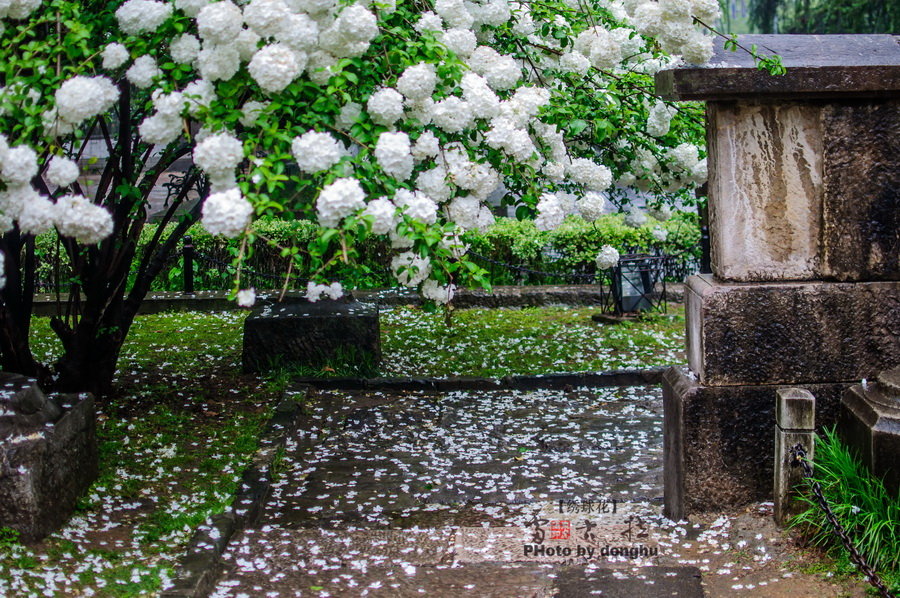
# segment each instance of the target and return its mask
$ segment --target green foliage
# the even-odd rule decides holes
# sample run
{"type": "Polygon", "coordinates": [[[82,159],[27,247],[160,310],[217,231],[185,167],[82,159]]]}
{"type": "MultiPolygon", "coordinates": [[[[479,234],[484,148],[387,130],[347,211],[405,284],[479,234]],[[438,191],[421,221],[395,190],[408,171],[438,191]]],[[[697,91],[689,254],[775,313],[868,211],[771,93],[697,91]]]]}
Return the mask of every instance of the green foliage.
{"type": "Polygon", "coordinates": [[[885,33],[900,34],[900,4],[894,0],[749,0],[750,23],[754,28],[763,33],[850,34],[885,33]]]}
{"type": "MultiPolygon", "coordinates": [[[[857,549],[877,571],[886,573],[895,580],[895,590],[900,589],[900,508],[900,499],[888,492],[882,480],[875,478],[839,439],[833,427],[816,438],[814,480],[820,483],[825,497],[840,522],[848,532],[857,549]]],[[[813,542],[827,548],[835,555],[843,555],[844,549],[816,502],[810,487],[803,499],[810,507],[792,519],[791,526],[801,528],[810,535],[813,542]]]]}

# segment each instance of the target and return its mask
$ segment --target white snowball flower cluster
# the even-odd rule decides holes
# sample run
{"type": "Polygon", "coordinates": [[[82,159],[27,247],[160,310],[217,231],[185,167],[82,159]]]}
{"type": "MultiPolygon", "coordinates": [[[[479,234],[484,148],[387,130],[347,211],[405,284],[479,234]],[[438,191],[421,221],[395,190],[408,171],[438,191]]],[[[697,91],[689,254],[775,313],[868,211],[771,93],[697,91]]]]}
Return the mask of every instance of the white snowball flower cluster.
{"type": "Polygon", "coordinates": [[[372,232],[375,234],[384,235],[394,231],[397,223],[397,208],[387,197],[381,197],[368,203],[361,215],[370,217],[372,220],[372,232]]]}
{"type": "Polygon", "coordinates": [[[328,133],[311,130],[294,139],[291,147],[293,155],[302,171],[307,173],[314,174],[328,169],[338,163],[346,153],[343,146],[328,133]]]}
{"type": "Polygon", "coordinates": [[[495,90],[500,91],[512,89],[520,81],[522,74],[522,69],[513,57],[501,54],[489,46],[479,46],[468,59],[468,64],[473,71],[485,77],[489,85],[495,90]]]}
{"type": "Polygon", "coordinates": [[[255,288],[251,288],[247,289],[243,289],[238,291],[236,295],[236,299],[237,303],[240,307],[252,307],[255,303],[256,299],[256,295],[255,288]]]}
{"type": "Polygon", "coordinates": [[[196,16],[196,21],[199,35],[203,41],[212,44],[220,44],[225,45],[231,43],[241,32],[243,25],[243,15],[241,9],[228,0],[223,0],[205,5],[196,16]]]}
{"type": "Polygon", "coordinates": [[[422,296],[439,304],[447,304],[453,299],[456,290],[456,286],[451,284],[447,285],[442,285],[437,281],[433,279],[428,279],[423,283],[421,288],[422,296]]]}
{"type": "Polygon", "coordinates": [[[192,35],[187,33],[179,36],[171,42],[169,48],[171,56],[174,62],[181,64],[190,64],[199,56],[201,45],[199,39],[192,35]]]}
{"type": "Polygon", "coordinates": [[[248,66],[248,70],[255,81],[267,92],[276,93],[286,88],[292,81],[298,77],[306,66],[305,59],[305,54],[295,52],[285,44],[275,43],[266,46],[259,50],[253,57],[248,66]]]}
{"type": "Polygon", "coordinates": [[[437,219],[438,206],[432,199],[420,192],[411,192],[402,188],[395,194],[394,203],[397,207],[401,208],[405,214],[414,219],[427,224],[434,224],[437,219]]]}
{"type": "Polygon", "coordinates": [[[671,106],[662,101],[657,101],[651,108],[649,112],[647,124],[647,133],[652,136],[657,138],[662,137],[669,132],[671,121],[677,110],[674,106],[671,106]]]}
{"type": "Polygon", "coordinates": [[[586,221],[591,222],[596,220],[606,213],[606,199],[602,194],[595,192],[587,192],[581,199],[577,201],[577,209],[579,213],[586,221]]]}
{"type": "Polygon", "coordinates": [[[411,251],[407,251],[393,257],[391,263],[391,268],[394,276],[399,283],[408,287],[416,287],[429,277],[432,268],[430,258],[419,255],[411,251]]]}
{"type": "Polygon", "coordinates": [[[639,3],[631,3],[632,7],[630,13],[632,22],[638,31],[650,37],[656,37],[664,51],[674,54],[681,54],[686,62],[700,64],[708,62],[713,53],[711,37],[695,27],[693,22],[694,16],[710,26],[721,15],[717,1],[713,0],[648,0],[639,3]]]}
{"type": "Polygon", "coordinates": [[[109,43],[104,49],[102,53],[103,60],[102,67],[107,70],[113,70],[117,69],[126,63],[130,58],[129,53],[126,47],[119,43],[109,43]]]}
{"type": "Polygon", "coordinates": [[[387,87],[379,90],[370,96],[366,106],[367,111],[374,122],[387,126],[391,126],[403,117],[403,97],[397,90],[387,87]]]}
{"type": "Polygon", "coordinates": [[[661,227],[657,226],[652,229],[651,234],[656,241],[661,242],[665,242],[668,237],[668,231],[661,227]]]}
{"type": "Polygon", "coordinates": [[[284,25],[285,20],[289,18],[292,13],[288,5],[282,0],[252,0],[245,7],[243,13],[244,22],[261,37],[275,37],[280,33],[284,25]]]}
{"type": "Polygon", "coordinates": [[[472,196],[460,196],[453,199],[448,206],[448,211],[450,220],[463,230],[481,230],[493,222],[493,216],[480,200],[472,196]]]}
{"type": "Polygon", "coordinates": [[[467,103],[468,108],[474,118],[487,119],[491,119],[497,116],[500,111],[500,100],[496,93],[491,89],[484,77],[472,72],[468,72],[463,75],[460,85],[463,92],[463,98],[467,103]]]}
{"type": "Polygon", "coordinates": [[[317,302],[324,296],[330,299],[335,300],[339,299],[343,296],[344,292],[342,285],[338,282],[334,282],[328,285],[320,284],[310,281],[307,286],[306,298],[311,302],[317,302]]]}
{"type": "Polygon", "coordinates": [[[116,10],[115,15],[119,25],[123,32],[130,35],[137,35],[141,33],[155,31],[172,13],[173,9],[171,4],[154,0],[129,0],[116,10]]]}
{"type": "Polygon", "coordinates": [[[421,161],[438,156],[440,149],[439,140],[432,131],[427,130],[420,135],[411,149],[411,153],[416,161],[421,161]]]}
{"type": "Polygon", "coordinates": [[[87,119],[94,117],[107,111],[119,99],[119,91],[115,85],[110,79],[100,76],[95,77],[75,76],[62,84],[55,93],[57,116],[63,122],[73,126],[77,126],[87,119]]]}
{"type": "Polygon", "coordinates": [[[37,175],[38,169],[38,158],[36,152],[28,146],[21,145],[7,149],[0,164],[0,177],[3,181],[13,185],[26,185],[37,175]]]}
{"type": "Polygon", "coordinates": [[[25,19],[41,6],[41,0],[6,0],[0,4],[0,18],[7,17],[11,19],[20,20],[25,19]]]}
{"type": "Polygon", "coordinates": [[[197,144],[193,152],[194,163],[211,177],[223,171],[232,172],[244,158],[243,145],[239,139],[228,132],[224,132],[208,136],[197,144]]]}
{"type": "Polygon", "coordinates": [[[703,184],[707,178],[707,159],[699,159],[699,148],[691,143],[682,143],[669,151],[669,155],[676,167],[685,173],[697,184],[703,184]]]}
{"type": "Polygon", "coordinates": [[[152,85],[154,79],[162,74],[161,70],[158,67],[156,61],[152,56],[145,55],[136,59],[133,64],[126,72],[126,77],[132,84],[141,89],[146,89],[152,85]]]}
{"type": "Polygon", "coordinates": [[[55,205],[48,199],[35,191],[31,190],[28,198],[25,202],[18,216],[18,225],[21,232],[25,234],[38,235],[48,231],[54,226],[57,214],[55,205]]]}
{"type": "Polygon", "coordinates": [[[557,195],[549,193],[544,193],[541,196],[537,205],[538,214],[534,221],[535,227],[539,230],[548,231],[556,228],[565,220],[566,213],[557,195]]]}
{"type": "Polygon", "coordinates": [[[448,96],[434,104],[432,111],[432,119],[435,125],[447,133],[460,133],[470,126],[473,116],[467,102],[455,96],[448,96]]]}
{"type": "Polygon", "coordinates": [[[609,245],[604,245],[601,249],[596,258],[596,265],[599,270],[607,270],[615,267],[619,264],[620,254],[616,249],[609,245]]]}
{"type": "Polygon", "coordinates": [[[100,206],[95,205],[81,195],[66,195],[58,199],[55,206],[56,216],[55,220],[57,229],[61,235],[73,238],[82,244],[97,244],[113,232],[113,222],[110,213],[100,206]]]}
{"type": "Polygon", "coordinates": [[[452,191],[447,181],[447,171],[441,164],[431,169],[419,173],[416,179],[416,184],[418,189],[429,197],[438,202],[442,202],[451,198],[452,191]]]}
{"type": "Polygon", "coordinates": [[[79,169],[77,163],[71,160],[61,156],[53,156],[47,167],[46,172],[47,180],[52,184],[61,187],[67,187],[77,180],[79,173],[79,169]]]}
{"type": "Polygon", "coordinates": [[[360,184],[356,179],[346,178],[341,178],[324,187],[318,198],[316,203],[318,219],[320,225],[327,228],[336,228],[342,219],[365,207],[365,194],[360,184]]]}
{"type": "Polygon", "coordinates": [[[409,136],[402,132],[385,132],[380,135],[374,150],[374,155],[379,165],[385,173],[401,181],[405,181],[411,176],[414,165],[414,160],[412,155],[409,136]]]}
{"type": "Polygon", "coordinates": [[[434,65],[427,63],[420,63],[406,68],[397,81],[397,90],[405,97],[412,100],[418,100],[429,98],[434,91],[437,81],[437,75],[434,65]]]}
{"type": "Polygon", "coordinates": [[[241,195],[240,189],[232,188],[223,192],[213,193],[205,200],[202,209],[202,224],[207,231],[214,235],[220,235],[230,239],[239,236],[250,224],[253,212],[253,208],[249,201],[241,195]]]}
{"type": "Polygon", "coordinates": [[[598,164],[586,158],[576,158],[571,161],[566,170],[571,180],[588,188],[593,191],[604,191],[612,184],[612,174],[608,167],[604,165],[598,164]]]}

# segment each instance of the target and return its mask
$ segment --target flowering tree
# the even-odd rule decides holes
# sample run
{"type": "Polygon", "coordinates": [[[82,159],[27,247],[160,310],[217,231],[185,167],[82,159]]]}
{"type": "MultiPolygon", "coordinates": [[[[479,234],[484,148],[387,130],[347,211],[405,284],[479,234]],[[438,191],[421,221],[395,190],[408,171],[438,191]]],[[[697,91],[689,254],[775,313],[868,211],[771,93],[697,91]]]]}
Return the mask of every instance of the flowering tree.
{"type": "MultiPolygon", "coordinates": [[[[237,5],[228,0],[130,0],[120,3],[25,0],[0,0],[2,90],[0,100],[0,202],[5,281],[0,304],[0,355],[5,369],[33,374],[63,390],[107,390],[123,340],[149,285],[188,227],[199,219],[210,232],[242,240],[240,262],[255,242],[253,219],[269,216],[314,219],[322,226],[319,238],[304,249],[284,247],[284,256],[313,279],[306,291],[311,299],[341,296],[344,287],[329,276],[336,266],[354,262],[367,235],[387,235],[396,252],[391,265],[398,282],[441,304],[450,300],[455,284],[479,280],[481,270],[466,259],[462,233],[493,222],[486,200],[497,196],[545,229],[556,227],[570,212],[595,220],[609,200],[624,208],[627,187],[654,192],[658,210],[706,179],[706,165],[698,146],[703,132],[699,108],[670,105],[653,97],[651,74],[682,59],[702,63],[712,55],[711,37],[696,22],[713,22],[719,12],[716,0],[489,0],[345,1],[329,0],[253,0],[237,5]],[[65,350],[56,364],[37,364],[28,345],[35,262],[34,235],[55,228],[76,275],[66,310],[51,322],[65,350]],[[162,221],[176,223],[174,230],[161,228],[140,256],[137,247],[151,189],[175,160],[189,155],[194,163],[162,221]],[[77,163],[91,137],[102,137],[108,155],[97,180],[87,186],[77,163]],[[204,200],[177,217],[192,185],[201,187],[204,200]],[[128,278],[135,259],[139,272],[128,278]]],[[[234,288],[240,303],[252,304],[254,291],[241,288],[239,277],[234,288]]]]}

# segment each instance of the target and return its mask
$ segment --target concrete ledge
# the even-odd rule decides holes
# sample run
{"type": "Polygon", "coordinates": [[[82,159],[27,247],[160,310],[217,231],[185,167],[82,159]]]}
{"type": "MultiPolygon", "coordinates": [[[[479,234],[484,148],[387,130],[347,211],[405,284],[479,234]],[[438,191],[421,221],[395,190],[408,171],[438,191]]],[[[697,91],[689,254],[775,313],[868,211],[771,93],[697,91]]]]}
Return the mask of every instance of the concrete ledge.
{"type": "Polygon", "coordinates": [[[499,378],[460,377],[438,378],[294,378],[292,388],[312,387],[323,390],[368,390],[391,391],[433,391],[437,392],[479,390],[513,390],[558,389],[586,387],[634,386],[653,385],[661,383],[667,365],[639,370],[618,370],[603,372],[564,373],[540,375],[518,375],[499,378]]]}
{"type": "Polygon", "coordinates": [[[692,371],[697,372],[702,384],[713,386],[850,382],[873,377],[879,372],[900,363],[900,346],[896,336],[900,328],[900,282],[831,283],[827,282],[767,283],[723,283],[709,275],[689,277],[689,288],[686,299],[688,361],[692,371]]]}

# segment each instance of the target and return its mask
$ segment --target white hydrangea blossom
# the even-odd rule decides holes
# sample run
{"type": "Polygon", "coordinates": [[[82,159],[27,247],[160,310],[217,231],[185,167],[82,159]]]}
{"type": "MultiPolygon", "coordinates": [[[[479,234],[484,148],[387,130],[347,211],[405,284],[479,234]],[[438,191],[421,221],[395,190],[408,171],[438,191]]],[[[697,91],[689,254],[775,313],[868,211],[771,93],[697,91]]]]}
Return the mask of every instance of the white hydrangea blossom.
{"type": "Polygon", "coordinates": [[[447,200],[452,196],[452,191],[447,182],[447,171],[441,164],[431,169],[419,173],[416,179],[417,188],[427,196],[438,202],[442,202],[447,200]]]}
{"type": "Polygon", "coordinates": [[[103,60],[102,67],[107,70],[113,70],[117,69],[126,63],[130,58],[129,53],[126,47],[119,43],[109,43],[104,49],[102,53],[103,60]]]}
{"type": "Polygon", "coordinates": [[[365,207],[365,194],[358,180],[349,178],[341,178],[324,187],[316,202],[318,220],[321,226],[328,228],[336,228],[342,219],[365,207]]]}
{"type": "Polygon", "coordinates": [[[5,156],[0,167],[0,177],[3,181],[13,185],[20,184],[26,184],[38,174],[38,158],[36,152],[28,146],[21,145],[10,148],[5,152],[5,156]]]}
{"type": "Polygon", "coordinates": [[[55,225],[56,209],[54,204],[46,198],[35,192],[32,197],[25,203],[17,219],[19,228],[23,234],[38,235],[48,231],[55,225]]]}
{"type": "Polygon", "coordinates": [[[418,64],[407,67],[398,79],[396,86],[398,91],[407,98],[414,100],[430,97],[434,91],[437,81],[437,75],[434,65],[427,63],[418,63],[418,64]]]}
{"type": "Polygon", "coordinates": [[[416,141],[411,150],[413,156],[416,161],[423,161],[429,158],[436,157],[440,151],[439,141],[432,131],[426,129],[419,137],[416,141]]]}
{"type": "Polygon", "coordinates": [[[205,5],[196,16],[196,20],[199,36],[205,42],[213,44],[228,44],[234,41],[243,28],[243,15],[240,8],[228,0],[222,0],[205,5]]]}
{"type": "Polygon", "coordinates": [[[253,207],[247,199],[243,197],[239,189],[233,188],[225,191],[212,194],[203,202],[201,223],[210,234],[223,236],[227,238],[234,238],[240,235],[250,224],[253,212],[253,207]]]}
{"type": "Polygon", "coordinates": [[[276,43],[265,46],[254,55],[248,66],[251,77],[266,91],[273,93],[280,92],[290,84],[303,70],[306,66],[305,60],[306,54],[296,52],[284,44],[276,43]]]}
{"type": "Polygon", "coordinates": [[[439,37],[440,41],[450,50],[462,58],[467,58],[474,52],[477,46],[477,40],[474,32],[469,29],[451,28],[441,33],[439,37]]]}
{"type": "Polygon", "coordinates": [[[354,102],[350,102],[344,105],[343,105],[336,121],[337,126],[346,130],[350,128],[353,124],[357,122],[362,112],[362,106],[358,103],[354,102]]]}
{"type": "Polygon", "coordinates": [[[366,104],[366,108],[370,116],[374,122],[387,126],[391,126],[403,117],[403,96],[396,90],[389,87],[385,87],[372,94],[366,104]]]}
{"type": "Polygon", "coordinates": [[[193,18],[197,16],[202,8],[211,2],[213,0],[175,0],[175,7],[185,13],[189,17],[193,18]]]}
{"type": "Polygon", "coordinates": [[[443,30],[443,24],[441,19],[438,15],[431,11],[424,11],[420,16],[414,27],[420,33],[427,31],[435,32],[439,32],[443,30]]]}
{"type": "Polygon", "coordinates": [[[598,164],[586,158],[575,158],[567,167],[567,172],[572,181],[583,185],[593,191],[604,191],[612,184],[612,174],[608,167],[604,165],[598,164]]]}
{"type": "Polygon", "coordinates": [[[447,285],[442,285],[437,281],[433,279],[428,279],[423,283],[421,288],[422,296],[439,304],[447,304],[453,299],[456,290],[456,286],[451,284],[447,285]]]}
{"type": "Polygon", "coordinates": [[[432,114],[433,123],[441,129],[448,133],[459,133],[466,129],[472,122],[472,115],[467,102],[455,96],[449,96],[435,103],[432,114]]]}
{"type": "Polygon", "coordinates": [[[182,132],[182,120],[178,117],[172,117],[161,113],[157,113],[144,119],[139,126],[139,131],[143,140],[148,143],[162,145],[167,145],[179,138],[182,132]]]}
{"type": "Polygon", "coordinates": [[[647,133],[652,136],[658,138],[664,136],[669,132],[671,121],[674,116],[678,111],[674,106],[670,106],[662,101],[658,101],[650,108],[647,124],[647,133]]]}
{"type": "Polygon", "coordinates": [[[211,176],[233,172],[244,158],[243,145],[239,139],[227,132],[208,136],[197,144],[193,152],[194,163],[202,170],[211,176]]]}
{"type": "Polygon", "coordinates": [[[268,102],[263,102],[252,100],[245,102],[241,109],[242,114],[239,120],[244,127],[251,127],[255,125],[259,119],[260,115],[265,111],[268,106],[268,102]]]}
{"type": "Polygon", "coordinates": [[[404,189],[401,189],[395,194],[394,203],[397,207],[401,208],[406,215],[425,224],[434,224],[437,220],[438,206],[433,200],[422,193],[418,192],[414,193],[404,189]]]}
{"type": "Polygon", "coordinates": [[[113,232],[113,220],[109,212],[102,207],[93,204],[87,199],[80,195],[65,195],[56,200],[55,211],[56,216],[55,221],[57,229],[61,235],[74,238],[78,242],[85,244],[97,244],[113,232]]]}
{"type": "Polygon", "coordinates": [[[154,79],[162,74],[157,65],[156,61],[152,56],[144,55],[136,59],[132,65],[126,72],[126,77],[132,84],[141,89],[146,89],[152,85],[154,79]]]}
{"type": "Polygon", "coordinates": [[[666,241],[668,237],[668,231],[661,227],[657,226],[652,229],[651,234],[655,240],[662,243],[666,241]]]}
{"type": "Polygon", "coordinates": [[[368,216],[372,218],[372,233],[382,235],[387,234],[395,229],[397,222],[396,206],[386,197],[382,197],[368,203],[362,214],[364,216],[368,216]]]}
{"type": "Polygon", "coordinates": [[[407,251],[393,257],[391,263],[391,268],[394,276],[399,283],[408,287],[416,287],[430,276],[432,268],[430,258],[419,255],[411,251],[407,251]]]}
{"type": "Polygon", "coordinates": [[[172,13],[172,5],[165,2],[153,0],[129,0],[116,10],[115,15],[119,25],[123,32],[130,35],[136,35],[146,32],[155,31],[172,13]]]}
{"type": "Polygon", "coordinates": [[[328,133],[310,130],[293,140],[291,148],[298,165],[302,171],[313,174],[326,170],[337,164],[346,153],[343,146],[328,133]]]}
{"type": "Polygon", "coordinates": [[[303,51],[307,52],[312,51],[317,47],[319,36],[319,27],[316,21],[305,14],[301,13],[299,14],[291,14],[286,17],[275,36],[278,41],[283,43],[295,51],[303,51]]]}
{"type": "Polygon", "coordinates": [[[61,187],[67,187],[76,181],[79,175],[79,168],[76,162],[67,158],[60,156],[53,156],[47,167],[46,172],[47,180],[52,184],[61,187]]]}
{"type": "Polygon", "coordinates": [[[227,80],[231,79],[240,69],[241,60],[239,51],[235,44],[204,44],[196,60],[197,67],[203,79],[210,81],[227,80]]]}
{"type": "Polygon", "coordinates": [[[619,262],[620,256],[619,252],[613,247],[609,245],[604,245],[601,249],[596,258],[596,265],[598,270],[608,270],[617,266],[619,262]]]}
{"type": "Polygon", "coordinates": [[[244,22],[259,35],[263,37],[275,37],[280,31],[284,22],[291,14],[289,6],[282,0],[251,0],[245,7],[243,11],[244,22]]]}
{"type": "Polygon", "coordinates": [[[547,231],[557,228],[563,221],[566,215],[564,210],[557,195],[549,193],[544,193],[541,196],[537,205],[538,214],[534,221],[535,227],[539,230],[547,231]]]}
{"type": "Polygon", "coordinates": [[[237,292],[236,297],[237,304],[241,307],[251,307],[255,304],[256,300],[256,295],[255,288],[250,288],[248,289],[243,289],[237,292]]]}
{"type": "Polygon", "coordinates": [[[311,302],[317,302],[324,296],[334,300],[340,299],[344,293],[342,285],[338,282],[334,282],[328,285],[320,284],[310,281],[307,286],[306,298],[311,302]]]}
{"type": "Polygon", "coordinates": [[[403,182],[411,176],[414,165],[413,157],[411,153],[410,140],[408,134],[401,132],[384,132],[379,137],[374,150],[374,155],[377,162],[384,172],[403,182]]]}
{"type": "Polygon", "coordinates": [[[463,92],[463,99],[467,102],[467,106],[474,118],[491,119],[497,116],[500,111],[500,99],[490,87],[484,77],[472,72],[464,73],[460,84],[463,92]]]}
{"type": "Polygon", "coordinates": [[[577,209],[579,213],[586,221],[591,222],[596,220],[606,213],[606,199],[602,194],[595,192],[587,192],[581,199],[577,201],[577,209]]]}
{"type": "Polygon", "coordinates": [[[95,77],[75,76],[62,84],[55,93],[56,106],[59,119],[72,125],[77,125],[88,119],[103,113],[109,109],[119,99],[119,91],[115,85],[110,79],[100,76],[95,77]]]}

